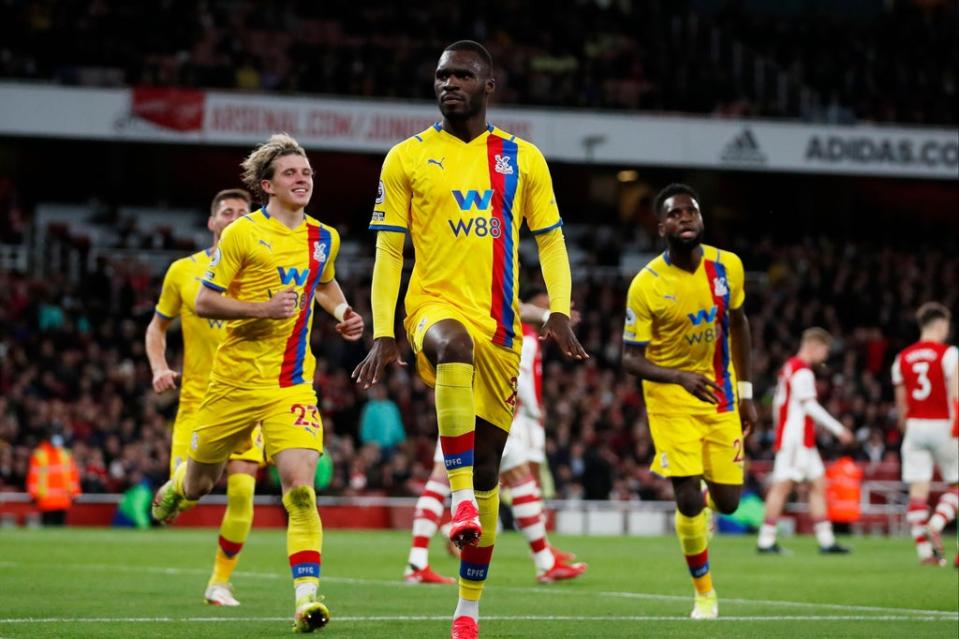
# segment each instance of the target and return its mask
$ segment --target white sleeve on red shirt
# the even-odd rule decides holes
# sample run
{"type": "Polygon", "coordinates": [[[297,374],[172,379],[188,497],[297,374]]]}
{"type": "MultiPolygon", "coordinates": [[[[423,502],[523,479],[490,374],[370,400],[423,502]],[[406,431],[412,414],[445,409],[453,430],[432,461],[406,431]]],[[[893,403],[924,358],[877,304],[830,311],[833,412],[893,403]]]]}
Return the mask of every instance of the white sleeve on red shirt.
{"type": "Polygon", "coordinates": [[[944,377],[947,380],[951,379],[952,375],[955,374],[957,363],[959,360],[959,349],[955,346],[950,346],[943,355],[942,362],[944,377]]]}
{"type": "Polygon", "coordinates": [[[833,417],[820,405],[816,399],[811,398],[802,401],[801,404],[805,414],[812,418],[818,424],[824,427],[834,435],[838,436],[844,429],[843,425],[833,417]]]}
{"type": "Polygon", "coordinates": [[[519,410],[523,414],[534,419],[540,419],[541,411],[538,401],[536,391],[534,366],[538,345],[535,337],[524,336],[522,345],[520,365],[520,370],[517,383],[517,394],[520,404],[519,410]]]}
{"type": "Polygon", "coordinates": [[[903,378],[901,370],[900,357],[901,356],[897,355],[892,366],[891,373],[892,380],[894,385],[898,386],[903,384],[903,378]]]}
{"type": "Polygon", "coordinates": [[[815,377],[812,371],[807,368],[803,368],[793,373],[790,381],[792,396],[799,402],[809,399],[815,400],[817,396],[815,381],[815,377]]]}
{"type": "Polygon", "coordinates": [[[806,415],[835,435],[841,434],[843,425],[834,418],[818,403],[815,382],[815,377],[812,371],[806,367],[793,373],[791,381],[793,395],[806,415]]]}

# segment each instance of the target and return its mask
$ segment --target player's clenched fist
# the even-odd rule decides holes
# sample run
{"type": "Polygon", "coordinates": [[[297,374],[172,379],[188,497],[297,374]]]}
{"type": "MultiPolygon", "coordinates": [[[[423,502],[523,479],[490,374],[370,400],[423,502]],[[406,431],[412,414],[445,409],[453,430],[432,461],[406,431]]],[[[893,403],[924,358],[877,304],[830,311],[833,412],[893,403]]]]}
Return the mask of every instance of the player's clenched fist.
{"type": "Polygon", "coordinates": [[[154,374],[153,379],[153,387],[155,392],[160,393],[176,388],[177,380],[180,375],[176,372],[169,369],[165,369],[154,374]]]}
{"type": "Polygon", "coordinates": [[[344,312],[342,321],[336,325],[336,329],[341,335],[345,339],[349,341],[356,341],[362,337],[365,325],[362,316],[357,313],[351,308],[348,307],[344,312]]]}
{"type": "Polygon", "coordinates": [[[291,317],[296,313],[298,296],[295,290],[290,288],[278,292],[268,301],[264,305],[264,317],[272,319],[285,319],[291,317]]]}

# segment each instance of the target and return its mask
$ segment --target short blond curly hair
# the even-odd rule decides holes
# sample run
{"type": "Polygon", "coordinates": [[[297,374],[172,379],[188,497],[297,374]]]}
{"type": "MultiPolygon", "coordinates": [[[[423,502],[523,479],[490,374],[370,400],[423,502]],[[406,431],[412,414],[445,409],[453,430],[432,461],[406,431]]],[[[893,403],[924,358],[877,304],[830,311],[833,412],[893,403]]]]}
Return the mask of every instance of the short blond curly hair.
{"type": "Polygon", "coordinates": [[[240,165],[243,171],[241,177],[243,182],[257,197],[263,204],[269,199],[269,195],[262,190],[260,181],[273,179],[274,163],[277,158],[288,155],[298,155],[306,157],[306,152],[293,137],[286,133],[279,133],[273,135],[265,142],[253,150],[240,165]]]}

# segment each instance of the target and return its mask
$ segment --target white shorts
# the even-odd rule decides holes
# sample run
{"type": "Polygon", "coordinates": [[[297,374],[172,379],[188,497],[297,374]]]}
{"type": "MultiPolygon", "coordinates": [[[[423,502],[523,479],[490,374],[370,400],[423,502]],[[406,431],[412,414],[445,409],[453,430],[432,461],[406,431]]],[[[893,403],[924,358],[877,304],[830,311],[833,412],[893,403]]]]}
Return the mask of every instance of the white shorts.
{"type": "Polygon", "coordinates": [[[526,448],[527,461],[534,463],[541,464],[545,463],[545,430],[539,420],[525,415],[516,415],[512,424],[510,434],[512,439],[514,435],[522,440],[526,448]]]}
{"type": "Polygon", "coordinates": [[[784,445],[776,454],[772,476],[774,482],[788,481],[799,482],[812,481],[824,476],[824,466],[818,451],[815,447],[810,448],[800,445],[784,445]]]}
{"type": "Polygon", "coordinates": [[[902,480],[907,483],[931,481],[933,474],[933,465],[938,465],[944,481],[951,484],[959,482],[959,440],[951,436],[951,423],[947,420],[907,419],[906,430],[901,449],[902,465],[902,480]]]}

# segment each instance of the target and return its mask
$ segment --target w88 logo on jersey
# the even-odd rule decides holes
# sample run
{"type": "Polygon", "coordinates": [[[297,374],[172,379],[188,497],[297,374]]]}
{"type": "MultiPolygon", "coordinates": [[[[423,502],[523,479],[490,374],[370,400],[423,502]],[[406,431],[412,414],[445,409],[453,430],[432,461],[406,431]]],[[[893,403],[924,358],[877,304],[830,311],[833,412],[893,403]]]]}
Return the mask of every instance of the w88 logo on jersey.
{"type": "Polygon", "coordinates": [[[454,237],[459,237],[462,235],[468,237],[472,234],[477,237],[491,237],[495,239],[501,237],[503,232],[502,222],[499,218],[490,216],[490,217],[477,216],[472,218],[461,219],[455,222],[447,220],[454,237]]]}

